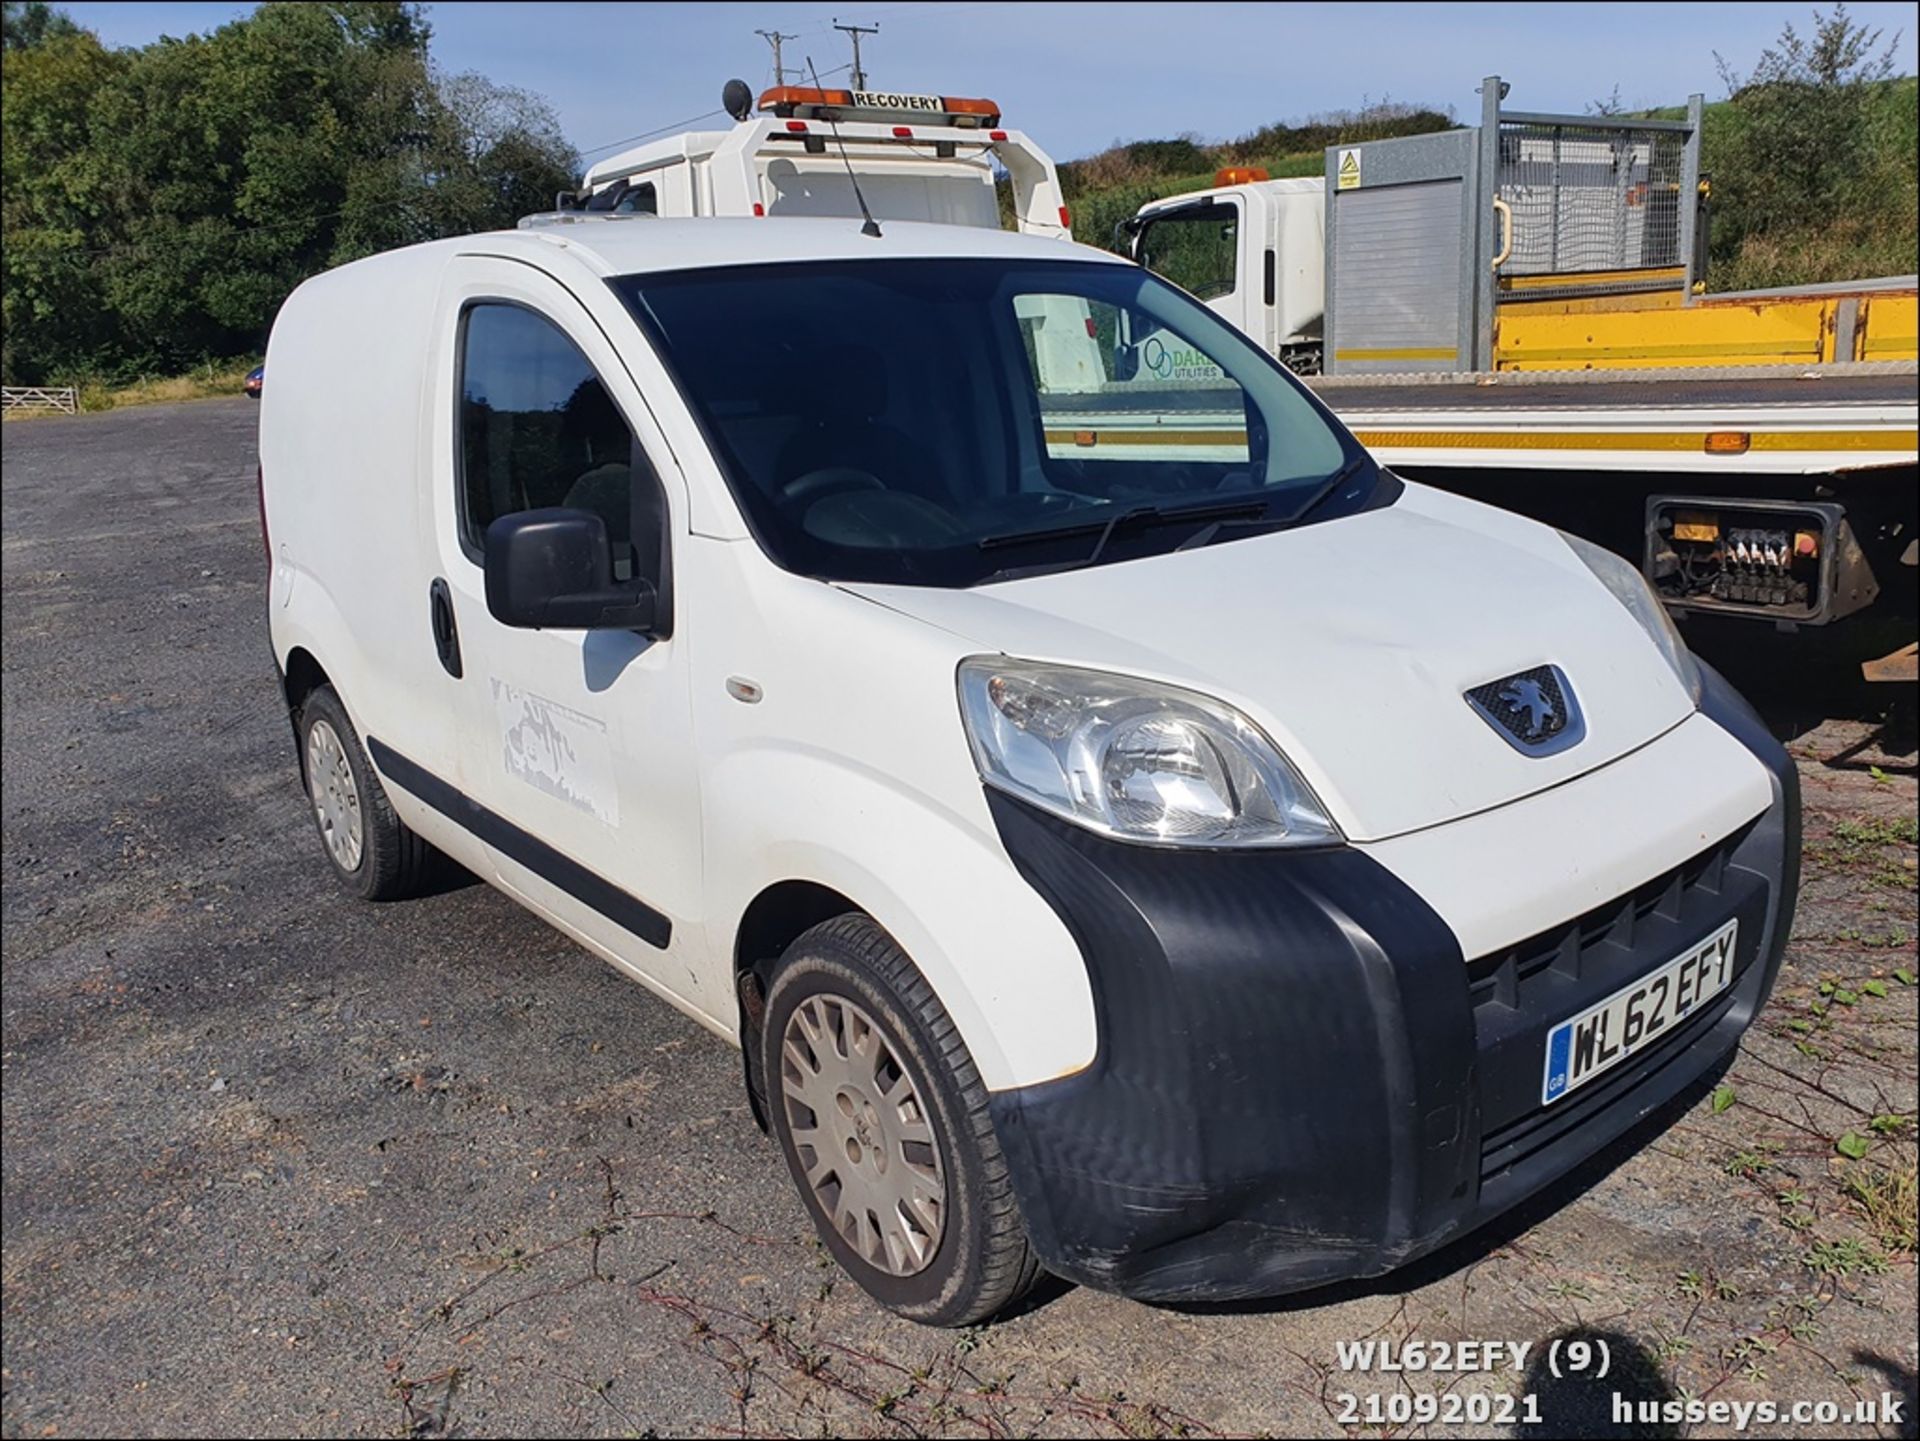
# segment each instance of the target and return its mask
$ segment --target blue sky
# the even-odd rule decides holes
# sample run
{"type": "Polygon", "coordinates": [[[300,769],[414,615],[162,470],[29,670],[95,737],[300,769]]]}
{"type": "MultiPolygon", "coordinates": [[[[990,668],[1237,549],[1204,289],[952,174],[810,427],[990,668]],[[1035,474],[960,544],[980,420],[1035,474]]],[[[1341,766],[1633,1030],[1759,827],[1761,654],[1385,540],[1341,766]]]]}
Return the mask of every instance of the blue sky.
{"type": "MultiPolygon", "coordinates": [[[[1691,90],[1721,96],[1714,51],[1744,71],[1787,22],[1811,29],[1810,4],[1746,3],[1307,4],[1263,5],[1184,3],[882,4],[863,10],[806,4],[528,3],[430,4],[437,63],[540,92],[553,104],[569,137],[585,152],[715,110],[722,81],[737,74],[757,87],[770,80],[770,52],[753,31],[775,28],[801,37],[787,44],[788,64],[810,55],[824,77],[850,57],[845,37],[829,28],[833,18],[881,26],[863,45],[870,85],[880,88],[989,96],[1059,160],[1081,156],[1121,139],[1158,138],[1192,130],[1207,139],[1231,138],[1263,124],[1385,97],[1436,104],[1471,119],[1479,78],[1496,72],[1513,84],[1510,107],[1579,112],[1615,88],[1628,108],[1681,102],[1691,90]]],[[[62,7],[113,45],[211,29],[254,8],[231,3],[74,3],[62,7]]],[[[1915,6],[1905,3],[1855,3],[1855,18],[1902,35],[1898,52],[1903,73],[1916,71],[1915,6]]]]}

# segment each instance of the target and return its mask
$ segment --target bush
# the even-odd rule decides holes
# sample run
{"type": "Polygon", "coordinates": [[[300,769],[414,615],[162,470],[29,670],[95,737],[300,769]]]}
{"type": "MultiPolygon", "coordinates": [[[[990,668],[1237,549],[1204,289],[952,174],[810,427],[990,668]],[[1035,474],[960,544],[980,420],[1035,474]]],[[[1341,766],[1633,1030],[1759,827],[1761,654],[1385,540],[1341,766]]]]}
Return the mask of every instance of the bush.
{"type": "Polygon", "coordinates": [[[1455,128],[1454,116],[1429,107],[1383,100],[1378,102],[1364,102],[1358,110],[1330,112],[1310,117],[1297,126],[1279,124],[1263,127],[1222,148],[1231,157],[1222,163],[1259,164],[1264,157],[1323,151],[1330,146],[1437,132],[1455,128]]]}
{"type": "Polygon", "coordinates": [[[1746,76],[1719,61],[1730,102],[1714,111],[1705,128],[1703,166],[1713,179],[1712,274],[1715,289],[1742,289],[1913,272],[1920,249],[1920,192],[1916,183],[1916,89],[1913,80],[1891,81],[1896,42],[1882,43],[1882,32],[1855,24],[1841,3],[1828,14],[1816,13],[1811,38],[1788,25],[1746,76]]]}

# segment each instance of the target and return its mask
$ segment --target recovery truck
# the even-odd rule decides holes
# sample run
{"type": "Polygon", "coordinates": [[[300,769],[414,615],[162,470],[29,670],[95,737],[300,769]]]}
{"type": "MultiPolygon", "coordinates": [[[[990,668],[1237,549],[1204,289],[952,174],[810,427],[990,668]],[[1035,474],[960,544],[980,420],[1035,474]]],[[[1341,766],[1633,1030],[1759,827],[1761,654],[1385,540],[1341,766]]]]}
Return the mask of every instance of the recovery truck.
{"type": "Polygon", "coordinates": [[[1071,222],[1053,160],[1022,132],[1003,128],[1001,108],[990,99],[781,85],[761,93],[757,109],[744,81],[726,85],[723,102],[736,123],[725,131],[691,131],[650,142],[593,164],[579,192],[563,196],[554,216],[530,217],[523,225],[590,216],[646,214],[665,216],[859,216],[852,175],[857,173],[860,196],[877,219],[915,220],[999,228],[1002,224],[996,189],[996,163],[1010,179],[1015,229],[1062,239],[1070,234],[1071,222]]]}
{"type": "MultiPolygon", "coordinates": [[[[1734,294],[1705,293],[1705,240],[1710,184],[1699,167],[1702,97],[1692,96],[1684,121],[1553,115],[1503,110],[1500,78],[1487,78],[1479,127],[1328,148],[1324,176],[1276,180],[1253,168],[1223,169],[1212,188],[1151,202],[1122,225],[1122,243],[1140,263],[1187,289],[1302,375],[1377,455],[1397,471],[1549,521],[1633,557],[1674,611],[1769,621],[1789,630],[1868,614],[1893,626],[1851,626],[1853,651],[1891,634],[1902,645],[1863,666],[1869,679],[1913,679],[1916,559],[1916,282],[1914,277],[1734,294]]],[[[1177,346],[1137,337],[1140,364],[1179,374],[1177,346]]],[[[1124,426],[1110,415],[1098,442],[1125,444],[1124,426]]]]}

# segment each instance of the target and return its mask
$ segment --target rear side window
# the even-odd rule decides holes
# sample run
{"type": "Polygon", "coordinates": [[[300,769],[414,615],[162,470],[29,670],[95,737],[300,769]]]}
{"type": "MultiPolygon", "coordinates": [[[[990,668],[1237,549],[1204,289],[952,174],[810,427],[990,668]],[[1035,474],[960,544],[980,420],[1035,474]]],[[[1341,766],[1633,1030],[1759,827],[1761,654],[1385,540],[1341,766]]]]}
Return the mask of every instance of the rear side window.
{"type": "Polygon", "coordinates": [[[615,213],[653,215],[658,213],[656,185],[650,182],[629,187],[613,207],[615,213]]]}
{"type": "Polygon", "coordinates": [[[660,488],[627,423],[588,360],[556,325],[529,309],[507,303],[481,303],[466,310],[461,341],[460,476],[461,523],[466,547],[476,558],[482,553],[486,528],[498,516],[527,509],[561,506],[592,511],[604,519],[613,548],[616,580],[632,577],[635,539],[651,550],[659,543],[660,488]],[[636,538],[636,508],[639,527],[651,533],[636,538]],[[635,507],[636,478],[642,505],[635,507]]]}

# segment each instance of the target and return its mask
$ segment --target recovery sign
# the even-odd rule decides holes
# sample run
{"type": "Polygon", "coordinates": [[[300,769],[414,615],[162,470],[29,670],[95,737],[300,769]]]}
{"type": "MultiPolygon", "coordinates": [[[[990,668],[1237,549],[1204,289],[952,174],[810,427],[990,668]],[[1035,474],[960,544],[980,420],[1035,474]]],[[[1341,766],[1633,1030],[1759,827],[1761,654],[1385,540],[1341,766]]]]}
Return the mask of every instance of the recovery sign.
{"type": "Polygon", "coordinates": [[[932,95],[863,91],[852,91],[852,102],[856,107],[901,111],[944,112],[945,104],[941,97],[932,95]]]}

